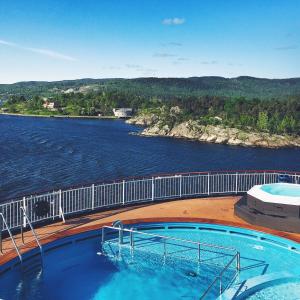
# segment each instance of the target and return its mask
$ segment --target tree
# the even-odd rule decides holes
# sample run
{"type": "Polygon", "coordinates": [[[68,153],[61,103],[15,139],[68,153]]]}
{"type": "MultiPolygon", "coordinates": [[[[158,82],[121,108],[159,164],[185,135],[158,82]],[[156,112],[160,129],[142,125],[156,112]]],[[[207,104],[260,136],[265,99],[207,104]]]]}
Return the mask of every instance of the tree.
{"type": "Polygon", "coordinates": [[[259,130],[263,131],[267,131],[268,129],[268,115],[264,112],[259,112],[257,123],[257,126],[259,130]]]}

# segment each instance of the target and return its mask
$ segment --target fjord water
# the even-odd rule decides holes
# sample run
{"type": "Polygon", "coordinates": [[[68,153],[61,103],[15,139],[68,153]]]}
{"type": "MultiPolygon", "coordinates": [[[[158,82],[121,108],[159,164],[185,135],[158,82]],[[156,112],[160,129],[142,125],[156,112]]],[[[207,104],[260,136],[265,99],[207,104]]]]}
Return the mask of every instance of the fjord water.
{"type": "Polygon", "coordinates": [[[141,131],[140,127],[127,124],[121,120],[70,119],[54,118],[42,118],[11,116],[0,115],[0,202],[13,198],[41,191],[49,191],[69,186],[118,179],[135,176],[143,176],[161,173],[218,170],[263,169],[282,169],[300,171],[300,149],[264,149],[200,143],[195,141],[158,137],[141,137],[130,133],[137,133],[141,131]]]}

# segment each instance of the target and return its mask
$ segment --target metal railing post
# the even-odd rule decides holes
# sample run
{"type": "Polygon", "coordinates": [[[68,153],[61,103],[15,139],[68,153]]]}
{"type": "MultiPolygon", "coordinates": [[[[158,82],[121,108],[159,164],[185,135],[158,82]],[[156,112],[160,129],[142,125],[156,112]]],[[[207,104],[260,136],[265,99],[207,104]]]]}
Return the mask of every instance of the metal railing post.
{"type": "Polygon", "coordinates": [[[155,189],[155,184],[154,183],[155,179],[156,178],[152,177],[152,201],[154,201],[155,196],[154,191],[155,193],[154,187],[155,189]]]}
{"type": "Polygon", "coordinates": [[[179,187],[180,191],[179,189],[180,193],[180,199],[182,196],[182,175],[179,175],[180,180],[179,181],[180,185],[179,187]]]}
{"type": "Polygon", "coordinates": [[[2,219],[3,223],[5,226],[7,230],[11,240],[13,244],[19,258],[21,263],[22,263],[22,257],[17,245],[11,232],[6,222],[3,214],[1,212],[0,215],[2,219]]]}
{"type": "Polygon", "coordinates": [[[21,222],[20,227],[20,231],[22,243],[25,244],[24,234],[23,225],[21,222]]]}
{"type": "Polygon", "coordinates": [[[264,170],[264,172],[263,176],[264,174],[263,178],[263,182],[265,185],[266,181],[266,172],[264,170]]]}
{"type": "MultiPolygon", "coordinates": [[[[23,197],[23,207],[26,212],[26,197],[23,197]]],[[[26,228],[26,218],[23,214],[23,227],[26,228]]]]}
{"type": "Polygon", "coordinates": [[[237,262],[235,263],[237,263],[236,267],[237,271],[240,271],[240,252],[237,252],[237,262]]]}
{"type": "Polygon", "coordinates": [[[22,210],[24,216],[27,220],[29,226],[37,243],[37,244],[40,249],[41,254],[42,252],[42,247],[40,243],[36,233],[26,213],[25,209],[24,209],[21,205],[20,210],[22,210]]]}
{"type": "Polygon", "coordinates": [[[236,194],[238,193],[238,174],[236,171],[236,180],[235,184],[236,194]]]}
{"type": "Polygon", "coordinates": [[[102,238],[101,236],[102,240],[102,243],[106,242],[105,241],[105,227],[102,227],[102,238]]]}
{"type": "Polygon", "coordinates": [[[207,192],[208,190],[207,194],[210,195],[210,175],[208,172],[207,177],[208,175],[207,182],[207,192]]]}
{"type": "Polygon", "coordinates": [[[134,245],[134,237],[133,228],[131,228],[130,231],[130,245],[131,255],[133,255],[134,245]]]}
{"type": "Polygon", "coordinates": [[[62,205],[62,192],[60,188],[59,193],[59,217],[61,217],[62,205]]]}
{"type": "Polygon", "coordinates": [[[63,222],[64,223],[65,223],[65,219],[62,207],[62,192],[63,191],[59,190],[59,217],[62,218],[63,222]]]}
{"type": "Polygon", "coordinates": [[[123,186],[122,191],[122,201],[124,206],[125,204],[125,180],[123,180],[122,188],[123,186]]]}
{"type": "Polygon", "coordinates": [[[123,244],[123,228],[119,227],[119,243],[120,245],[123,244]]]}
{"type": "Polygon", "coordinates": [[[91,193],[92,191],[91,203],[92,201],[91,205],[91,209],[94,210],[95,202],[95,186],[93,183],[91,189],[92,189],[91,193]]]}

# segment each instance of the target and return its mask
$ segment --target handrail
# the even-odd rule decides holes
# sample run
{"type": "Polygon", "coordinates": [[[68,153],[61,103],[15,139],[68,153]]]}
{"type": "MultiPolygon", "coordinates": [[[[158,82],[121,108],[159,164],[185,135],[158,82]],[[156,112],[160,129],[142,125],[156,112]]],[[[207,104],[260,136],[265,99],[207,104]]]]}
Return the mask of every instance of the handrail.
{"type": "MultiPolygon", "coordinates": [[[[162,178],[183,175],[181,176],[194,175],[203,175],[208,174],[212,175],[223,174],[231,174],[233,175],[237,173],[240,174],[256,174],[254,173],[261,174],[265,173],[272,174],[286,174],[295,177],[295,176],[300,177],[300,171],[274,170],[268,169],[266,170],[262,169],[259,170],[222,170],[200,171],[183,172],[173,173],[157,173],[152,175],[130,176],[127,177],[101,181],[95,181],[94,184],[109,184],[120,183],[125,180],[126,181],[130,181],[152,179],[152,177],[157,178],[162,178]]],[[[91,182],[87,182],[79,184],[64,187],[64,191],[66,191],[86,187],[91,185],[91,182]]],[[[42,194],[51,194],[52,192],[48,190],[40,190],[33,193],[25,195],[27,197],[34,196],[38,196],[42,194]]],[[[15,200],[13,199],[8,199],[3,203],[9,203],[15,200]]]]}
{"type": "MultiPolygon", "coordinates": [[[[102,243],[105,242],[105,228],[109,229],[119,231],[119,238],[121,232],[130,232],[130,245],[133,249],[134,244],[133,239],[133,233],[164,239],[164,256],[166,256],[166,247],[165,240],[171,240],[178,241],[198,245],[198,260],[200,263],[200,245],[223,250],[228,250],[236,252],[230,260],[212,282],[200,298],[200,300],[204,299],[219,279],[220,283],[220,295],[223,291],[222,286],[222,277],[225,271],[229,268],[232,263],[236,260],[236,268],[235,277],[240,268],[240,255],[239,251],[235,248],[231,247],[227,247],[211,244],[204,243],[195,241],[166,236],[148,233],[131,229],[117,227],[109,226],[102,226],[102,243]]],[[[124,242],[120,242],[120,238],[118,243],[122,244],[124,242]]],[[[201,249],[205,252],[206,250],[201,249]]]]}
{"type": "MultiPolygon", "coordinates": [[[[20,210],[24,211],[23,212],[23,215],[26,219],[29,225],[35,239],[37,243],[41,253],[42,255],[42,247],[40,243],[36,233],[26,213],[25,209],[21,206],[20,205],[20,210]]],[[[22,234],[23,236],[23,232],[22,230],[22,234]]],[[[22,227],[22,224],[21,225],[22,227]]]]}
{"type": "MultiPolygon", "coordinates": [[[[11,240],[13,244],[19,258],[21,263],[22,263],[22,257],[17,245],[11,232],[8,226],[7,225],[6,221],[3,214],[1,212],[0,215],[1,215],[4,225],[5,223],[5,226],[9,234],[11,240]]],[[[2,249],[2,238],[1,240],[1,251],[2,249]]]]}
{"type": "Polygon", "coordinates": [[[236,258],[237,260],[239,256],[239,252],[237,252],[228,263],[222,270],[219,274],[218,277],[217,275],[213,281],[202,295],[200,298],[200,300],[204,299],[208,294],[217,281],[220,280],[220,295],[222,292],[222,288],[221,284],[222,280],[222,277],[224,273],[229,267],[236,258]]]}
{"type": "Polygon", "coordinates": [[[63,220],[71,214],[92,211],[98,209],[122,206],[136,203],[136,204],[161,200],[220,195],[235,195],[247,192],[252,187],[257,184],[274,183],[278,182],[278,175],[284,174],[288,174],[294,183],[300,183],[300,177],[297,172],[266,170],[256,170],[246,171],[242,170],[240,171],[215,171],[203,172],[177,173],[173,175],[164,175],[148,177],[143,177],[137,180],[131,179],[120,181],[116,181],[106,184],[104,182],[74,189],[70,188],[62,190],[33,195],[9,202],[0,203],[0,212],[2,212],[10,229],[16,229],[20,227],[21,223],[19,216],[19,210],[20,206],[26,207],[30,208],[31,223],[34,224],[48,220],[54,220],[61,217],[63,220]],[[48,202],[49,209],[45,214],[39,215],[34,207],[37,202],[48,202]]]}
{"type": "Polygon", "coordinates": [[[124,229],[117,227],[107,226],[103,226],[103,228],[106,228],[114,230],[136,233],[144,235],[152,236],[153,237],[157,237],[162,239],[179,241],[197,245],[199,245],[214,248],[224,250],[234,251],[237,252],[237,251],[235,248],[231,247],[226,247],[213,244],[211,244],[200,242],[184,239],[177,238],[173,237],[166,236],[153,234],[135,230],[124,228],[124,229]]]}

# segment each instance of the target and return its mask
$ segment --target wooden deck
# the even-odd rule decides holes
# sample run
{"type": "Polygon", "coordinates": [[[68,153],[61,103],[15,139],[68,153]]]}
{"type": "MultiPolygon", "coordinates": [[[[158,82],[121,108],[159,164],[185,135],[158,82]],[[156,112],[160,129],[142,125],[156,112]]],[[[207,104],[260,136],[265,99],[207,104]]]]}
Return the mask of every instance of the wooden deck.
{"type": "MultiPolygon", "coordinates": [[[[182,200],[151,204],[140,205],[105,211],[66,220],[67,223],[59,222],[35,229],[41,243],[45,244],[60,238],[87,231],[100,228],[104,225],[109,225],[116,220],[121,220],[126,224],[142,222],[202,222],[235,226],[258,230],[268,233],[287,238],[300,243],[300,234],[289,233],[252,225],[234,215],[234,204],[240,197],[216,197],[212,198],[205,198],[182,200]]],[[[14,237],[22,254],[37,246],[30,230],[24,234],[25,238],[25,243],[23,246],[20,234],[14,237]]],[[[3,241],[3,255],[0,254],[0,265],[5,263],[17,256],[16,252],[10,240],[8,238],[3,241]]]]}

